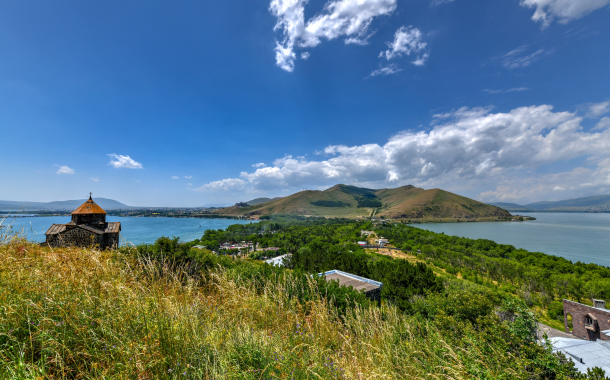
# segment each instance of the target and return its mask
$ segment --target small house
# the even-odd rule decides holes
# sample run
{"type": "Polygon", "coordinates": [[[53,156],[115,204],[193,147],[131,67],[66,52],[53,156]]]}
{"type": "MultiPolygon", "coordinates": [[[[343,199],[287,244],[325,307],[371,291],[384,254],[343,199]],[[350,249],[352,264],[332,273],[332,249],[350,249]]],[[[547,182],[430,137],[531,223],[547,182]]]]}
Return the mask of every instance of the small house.
{"type": "Polygon", "coordinates": [[[323,273],[319,273],[319,276],[323,276],[328,281],[338,281],[340,286],[350,286],[357,290],[364,290],[367,297],[373,301],[381,301],[381,291],[383,283],[362,277],[338,270],[332,270],[323,273]]]}

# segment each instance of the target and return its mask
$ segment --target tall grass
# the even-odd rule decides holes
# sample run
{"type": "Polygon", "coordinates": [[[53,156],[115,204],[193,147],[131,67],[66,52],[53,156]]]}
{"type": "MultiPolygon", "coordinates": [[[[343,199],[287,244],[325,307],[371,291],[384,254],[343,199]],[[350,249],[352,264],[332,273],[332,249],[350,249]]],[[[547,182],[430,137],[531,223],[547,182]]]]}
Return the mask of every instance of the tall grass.
{"type": "Polygon", "coordinates": [[[8,244],[0,245],[0,378],[29,379],[323,379],[482,379],[535,378],[539,376],[526,360],[508,351],[509,342],[501,342],[492,333],[498,326],[483,324],[477,328],[450,318],[434,322],[404,315],[392,307],[355,309],[345,317],[338,316],[332,305],[319,296],[303,304],[287,296],[294,280],[287,271],[282,281],[254,284],[229,270],[218,269],[196,279],[179,268],[143,261],[118,252],[73,248],[52,249],[31,244],[22,239],[14,239],[8,244]]]}

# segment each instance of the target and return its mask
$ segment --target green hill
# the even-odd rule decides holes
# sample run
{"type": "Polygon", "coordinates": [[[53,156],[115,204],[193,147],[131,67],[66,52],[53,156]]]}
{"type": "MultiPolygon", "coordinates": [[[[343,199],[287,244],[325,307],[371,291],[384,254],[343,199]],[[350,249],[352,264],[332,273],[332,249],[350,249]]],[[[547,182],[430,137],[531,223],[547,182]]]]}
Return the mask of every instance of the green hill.
{"type": "Polygon", "coordinates": [[[323,191],[308,190],[299,192],[286,197],[274,199],[264,203],[242,207],[229,207],[215,212],[224,215],[254,216],[267,215],[292,215],[354,218],[371,216],[374,211],[374,216],[382,216],[386,218],[418,219],[473,218],[487,218],[508,217],[512,216],[507,211],[498,207],[486,204],[439,189],[424,190],[410,185],[392,189],[371,189],[339,184],[323,191]]]}

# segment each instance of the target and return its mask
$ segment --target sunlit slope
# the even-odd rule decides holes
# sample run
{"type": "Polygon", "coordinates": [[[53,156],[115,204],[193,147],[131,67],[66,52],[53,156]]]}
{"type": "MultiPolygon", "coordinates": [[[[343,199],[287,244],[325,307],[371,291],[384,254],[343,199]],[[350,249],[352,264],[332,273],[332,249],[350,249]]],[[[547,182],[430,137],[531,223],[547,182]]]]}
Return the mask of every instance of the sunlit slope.
{"type": "Polygon", "coordinates": [[[512,215],[506,210],[449,192],[439,189],[434,189],[426,190],[419,188],[409,186],[406,186],[395,189],[388,189],[380,190],[376,193],[383,203],[383,207],[378,210],[377,215],[381,215],[392,218],[406,218],[410,219],[433,218],[476,218],[499,217],[508,217],[512,215]]]}
{"type": "Polygon", "coordinates": [[[323,191],[306,190],[286,197],[273,200],[262,204],[245,207],[231,207],[216,211],[217,214],[251,216],[262,215],[298,215],[336,217],[356,217],[369,216],[376,209],[376,216],[382,216],[390,218],[399,218],[416,219],[509,217],[510,213],[498,207],[486,204],[439,189],[426,190],[410,186],[405,186],[393,189],[370,189],[344,185],[339,184],[323,191]],[[381,207],[357,207],[363,199],[380,202],[381,207]],[[319,204],[324,204],[332,207],[324,207],[319,204]]]}

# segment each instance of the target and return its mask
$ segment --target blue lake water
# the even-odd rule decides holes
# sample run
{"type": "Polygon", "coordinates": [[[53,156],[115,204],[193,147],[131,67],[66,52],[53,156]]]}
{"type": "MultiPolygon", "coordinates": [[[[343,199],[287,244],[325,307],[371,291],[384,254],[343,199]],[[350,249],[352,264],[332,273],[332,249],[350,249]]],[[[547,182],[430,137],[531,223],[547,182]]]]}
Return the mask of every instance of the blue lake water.
{"type": "Polygon", "coordinates": [[[416,227],[448,235],[477,239],[487,239],[504,244],[508,244],[534,252],[541,252],[565,258],[574,262],[594,263],[610,267],[610,213],[599,214],[589,213],[519,213],[537,218],[535,221],[518,222],[476,223],[442,223],[413,225],[416,227]]]}
{"type": "MultiPolygon", "coordinates": [[[[610,266],[610,214],[564,213],[528,213],[522,215],[529,215],[537,218],[536,221],[521,222],[420,224],[414,226],[436,232],[476,239],[483,238],[536,252],[542,252],[566,258],[574,262],[578,261],[610,266]]],[[[223,229],[233,224],[247,224],[251,221],[219,219],[125,217],[108,217],[108,221],[120,221],[122,225],[122,239],[135,244],[151,243],[161,236],[178,236],[184,241],[190,241],[201,237],[206,229],[223,229]]],[[[36,241],[44,241],[44,234],[52,223],[68,223],[71,217],[21,217],[10,220],[14,230],[25,229],[28,239],[36,241]]]]}
{"type": "MultiPolygon", "coordinates": [[[[233,224],[247,224],[253,221],[225,219],[170,218],[160,217],[118,217],[108,216],[107,222],[121,222],[122,231],[121,235],[122,241],[130,242],[134,244],[152,243],[161,236],[176,236],[185,241],[191,241],[200,238],[207,229],[224,229],[233,224]]],[[[70,222],[70,217],[20,217],[4,221],[12,225],[13,232],[23,230],[29,240],[41,242],[45,240],[44,234],[52,224],[57,223],[64,224],[70,222]]]]}

